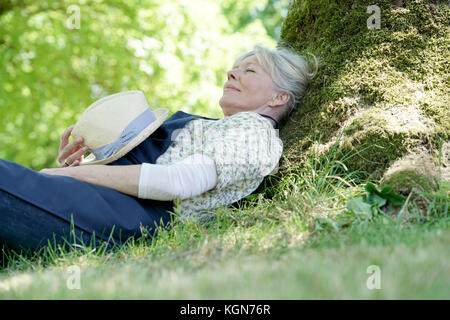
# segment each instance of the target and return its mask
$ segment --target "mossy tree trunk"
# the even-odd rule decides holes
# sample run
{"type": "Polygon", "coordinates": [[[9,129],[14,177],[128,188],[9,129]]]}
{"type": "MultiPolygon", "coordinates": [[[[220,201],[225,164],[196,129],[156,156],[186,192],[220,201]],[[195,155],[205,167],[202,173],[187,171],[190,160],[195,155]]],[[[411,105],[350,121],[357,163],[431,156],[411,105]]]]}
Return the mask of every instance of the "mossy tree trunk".
{"type": "Polygon", "coordinates": [[[337,141],[341,152],[356,154],[344,162],[349,170],[363,170],[370,177],[395,186],[399,192],[408,193],[412,186],[425,190],[435,188],[437,180],[449,180],[450,130],[449,91],[450,13],[448,1],[403,0],[370,2],[359,0],[298,0],[292,2],[282,27],[281,40],[288,42],[301,53],[311,52],[321,59],[321,67],[309,91],[280,134],[286,146],[279,172],[286,173],[302,163],[315,150],[321,153],[330,151],[330,147],[337,141]],[[368,9],[374,3],[379,9],[379,17],[373,6],[368,9]],[[372,22],[380,22],[379,28],[372,22]]]}

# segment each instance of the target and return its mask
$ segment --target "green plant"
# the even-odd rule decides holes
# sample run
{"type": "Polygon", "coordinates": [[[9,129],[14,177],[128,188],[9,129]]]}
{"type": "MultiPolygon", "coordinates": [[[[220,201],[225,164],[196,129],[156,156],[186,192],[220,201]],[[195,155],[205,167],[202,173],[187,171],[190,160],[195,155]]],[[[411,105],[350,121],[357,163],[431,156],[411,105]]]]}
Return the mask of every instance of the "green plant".
{"type": "Polygon", "coordinates": [[[371,218],[377,214],[381,214],[386,215],[381,208],[389,202],[393,206],[400,206],[404,204],[406,198],[396,193],[392,186],[386,185],[379,192],[373,183],[368,182],[365,187],[366,193],[365,195],[360,196],[349,199],[347,203],[347,209],[352,212],[356,215],[364,217],[371,218]]]}

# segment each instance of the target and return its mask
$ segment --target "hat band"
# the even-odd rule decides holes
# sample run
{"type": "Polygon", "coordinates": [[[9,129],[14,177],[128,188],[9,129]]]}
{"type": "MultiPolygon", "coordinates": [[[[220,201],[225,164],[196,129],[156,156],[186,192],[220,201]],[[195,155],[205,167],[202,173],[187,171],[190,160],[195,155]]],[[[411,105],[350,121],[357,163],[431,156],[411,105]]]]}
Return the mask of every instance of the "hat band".
{"type": "Polygon", "coordinates": [[[131,122],[122,132],[118,139],[108,144],[98,148],[94,149],[90,149],[89,151],[94,154],[97,160],[102,160],[108,158],[112,156],[119,151],[122,147],[126,145],[132,140],[136,137],[146,128],[153,122],[157,119],[154,114],[150,108],[148,108],[131,122]]]}

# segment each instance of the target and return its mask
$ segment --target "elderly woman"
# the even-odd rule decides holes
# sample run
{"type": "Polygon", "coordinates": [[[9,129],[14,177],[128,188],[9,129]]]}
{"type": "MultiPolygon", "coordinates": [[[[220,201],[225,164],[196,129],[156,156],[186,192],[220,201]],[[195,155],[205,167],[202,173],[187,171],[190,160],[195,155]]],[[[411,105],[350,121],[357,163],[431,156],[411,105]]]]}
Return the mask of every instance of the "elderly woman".
{"type": "Polygon", "coordinates": [[[45,169],[37,172],[6,160],[0,160],[0,242],[15,250],[23,248],[34,250],[46,244],[49,239],[59,244],[64,243],[62,237],[74,235],[84,243],[96,246],[95,239],[122,243],[128,238],[141,235],[141,226],[154,233],[157,225],[169,223],[171,213],[178,213],[180,219],[196,217],[217,207],[229,205],[248,195],[258,188],[264,177],[274,172],[281,156],[283,145],[278,136],[279,122],[284,123],[298,101],[304,94],[316,71],[304,58],[289,49],[281,47],[272,50],[256,45],[253,50],[239,57],[228,74],[220,104],[224,117],[219,120],[193,115],[178,111],[168,119],[146,140],[123,157],[107,165],[79,166],[87,149],[79,139],[68,143],[73,126],[68,128],[62,135],[58,160],[63,168],[45,169]]]}

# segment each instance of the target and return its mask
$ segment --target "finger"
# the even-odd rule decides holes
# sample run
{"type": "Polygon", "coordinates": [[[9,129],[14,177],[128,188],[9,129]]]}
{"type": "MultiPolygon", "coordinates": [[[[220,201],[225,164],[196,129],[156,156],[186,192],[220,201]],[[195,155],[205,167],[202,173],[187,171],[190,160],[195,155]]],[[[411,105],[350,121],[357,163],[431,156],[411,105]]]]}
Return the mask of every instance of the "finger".
{"type": "Polygon", "coordinates": [[[78,159],[76,160],[79,161],[80,165],[84,160],[84,154],[78,159]]]}
{"type": "Polygon", "coordinates": [[[61,136],[61,139],[59,151],[60,151],[68,144],[70,135],[74,127],[74,125],[72,125],[65,130],[61,136]]]}
{"type": "Polygon", "coordinates": [[[71,164],[76,161],[78,160],[79,161],[83,159],[83,155],[88,151],[88,147],[83,147],[78,150],[70,155],[65,159],[65,163],[67,163],[71,164]]]}
{"type": "Polygon", "coordinates": [[[80,161],[79,160],[75,160],[70,166],[71,167],[79,166],[80,165],[80,161]]]}
{"type": "Polygon", "coordinates": [[[75,140],[67,145],[63,149],[59,154],[58,158],[58,162],[62,163],[62,162],[74,153],[81,149],[80,148],[84,147],[83,143],[83,139],[80,137],[75,140]]]}
{"type": "Polygon", "coordinates": [[[67,167],[71,165],[74,161],[78,161],[81,163],[85,157],[83,156],[85,152],[83,151],[82,151],[80,147],[76,152],[84,152],[81,156],[77,158],[78,154],[76,154],[74,153],[65,159],[61,157],[61,159],[57,161],[60,163],[60,167],[67,167]]]}
{"type": "Polygon", "coordinates": [[[65,159],[65,163],[66,161],[69,165],[80,159],[87,151],[88,149],[88,147],[83,147],[65,159]]]}

